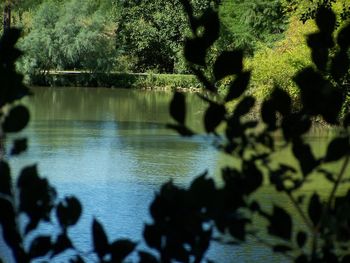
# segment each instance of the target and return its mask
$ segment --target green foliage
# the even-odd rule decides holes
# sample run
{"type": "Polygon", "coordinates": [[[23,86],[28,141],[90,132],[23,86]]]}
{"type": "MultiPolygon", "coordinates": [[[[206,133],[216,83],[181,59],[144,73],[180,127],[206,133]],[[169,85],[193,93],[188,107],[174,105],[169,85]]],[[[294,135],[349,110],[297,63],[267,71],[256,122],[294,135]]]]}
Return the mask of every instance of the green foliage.
{"type": "MultiPolygon", "coordinates": [[[[144,72],[148,70],[153,70],[157,72],[178,73],[184,73],[186,70],[182,56],[183,43],[186,33],[188,33],[188,23],[180,1],[155,0],[137,1],[120,1],[119,5],[121,13],[117,22],[116,43],[118,48],[128,57],[135,58],[135,60],[130,60],[134,63],[129,66],[129,70],[136,72],[144,72]]],[[[203,1],[195,1],[195,7],[197,12],[204,10],[209,6],[210,0],[203,1]]]]}
{"type": "Polygon", "coordinates": [[[72,0],[63,2],[50,0],[42,3],[38,8],[32,20],[29,32],[22,40],[19,45],[26,54],[20,64],[20,68],[31,75],[42,73],[44,71],[62,69],[82,69],[92,71],[98,71],[109,72],[114,66],[116,53],[114,49],[113,37],[114,37],[113,27],[105,14],[106,7],[95,1],[72,0]]]}
{"type": "Polygon", "coordinates": [[[281,38],[286,27],[288,19],[284,12],[281,0],[265,1],[257,0],[253,1],[243,0],[245,1],[237,0],[231,1],[223,0],[220,9],[220,18],[225,29],[230,33],[234,48],[243,48],[246,53],[252,55],[254,51],[258,49],[261,44],[270,44],[281,38]]]}

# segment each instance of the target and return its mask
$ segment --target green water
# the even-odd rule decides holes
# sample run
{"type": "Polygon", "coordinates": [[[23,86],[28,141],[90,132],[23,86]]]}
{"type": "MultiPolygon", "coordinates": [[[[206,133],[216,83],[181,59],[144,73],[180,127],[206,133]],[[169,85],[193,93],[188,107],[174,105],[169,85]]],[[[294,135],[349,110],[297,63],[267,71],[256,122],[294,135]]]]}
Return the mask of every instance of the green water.
{"type": "MultiPolygon", "coordinates": [[[[23,166],[37,163],[41,175],[47,177],[57,189],[60,197],[74,194],[83,202],[84,212],[78,224],[70,233],[77,247],[87,251],[92,244],[90,233],[92,218],[96,217],[107,229],[110,240],[118,238],[129,237],[135,240],[141,240],[144,223],[150,221],[148,207],[160,185],[171,179],[177,184],[187,186],[192,179],[207,169],[211,175],[219,182],[219,170],[231,160],[217,152],[211,144],[211,139],[201,135],[188,139],[179,136],[164,127],[170,120],[168,108],[172,93],[134,90],[108,89],[58,88],[34,88],[34,96],[25,100],[31,111],[31,121],[29,127],[18,136],[26,135],[29,139],[29,150],[19,157],[10,160],[15,175],[23,166]]],[[[255,261],[286,262],[285,258],[271,254],[270,249],[251,240],[246,246],[238,247],[213,245],[208,253],[208,258],[214,259],[218,262],[250,262],[255,261]]],[[[194,129],[203,130],[201,122],[205,105],[195,94],[187,94],[187,124],[194,129]]],[[[290,209],[290,205],[286,198],[275,194],[267,187],[258,193],[258,198],[269,204],[277,202],[290,209]]],[[[318,135],[313,138],[316,150],[322,152],[325,148],[322,137],[318,135]]],[[[289,159],[290,155],[287,150],[281,155],[275,157],[278,159],[289,159]]],[[[320,187],[328,188],[324,180],[320,183],[320,187]]],[[[56,231],[49,227],[43,231],[56,231]]],[[[51,262],[61,262],[65,259],[58,259],[51,262]]],[[[295,163],[291,158],[290,162],[295,163]]]]}

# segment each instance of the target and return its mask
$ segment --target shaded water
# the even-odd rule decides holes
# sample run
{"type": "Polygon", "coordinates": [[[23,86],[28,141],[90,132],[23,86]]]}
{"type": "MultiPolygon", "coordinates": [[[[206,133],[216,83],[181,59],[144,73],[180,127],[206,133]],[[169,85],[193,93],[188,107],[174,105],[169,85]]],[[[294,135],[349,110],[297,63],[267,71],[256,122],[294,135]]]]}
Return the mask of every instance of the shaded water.
{"type": "MultiPolygon", "coordinates": [[[[218,176],[221,165],[227,164],[227,158],[217,152],[206,137],[202,136],[186,139],[165,128],[165,124],[170,120],[168,109],[171,93],[130,90],[67,88],[35,88],[33,97],[26,99],[25,103],[29,106],[32,118],[29,126],[22,134],[29,138],[29,150],[19,157],[10,160],[15,175],[23,166],[37,163],[41,175],[47,177],[56,188],[60,197],[74,194],[81,200],[83,205],[83,215],[77,225],[70,232],[76,246],[85,251],[91,248],[92,240],[90,234],[92,218],[97,218],[108,231],[109,240],[126,237],[141,241],[143,224],[150,221],[148,207],[160,185],[172,178],[176,184],[187,186],[192,179],[207,169],[214,177],[218,176]]],[[[268,260],[272,262],[286,261],[277,255],[271,256],[271,250],[253,241],[242,247],[229,247],[214,245],[207,255],[218,262],[247,262],[268,260]]],[[[201,130],[201,125],[204,103],[193,94],[188,94],[188,112],[187,121],[190,127],[201,130]]],[[[266,189],[258,197],[265,200],[276,201],[281,198],[270,194],[270,190],[266,189]]],[[[9,257],[5,254],[4,244],[0,242],[0,258],[9,257]]],[[[44,231],[55,231],[48,226],[45,226],[44,231]]],[[[51,262],[63,262],[59,258],[51,262]]],[[[285,207],[290,205],[284,201],[285,207]]]]}

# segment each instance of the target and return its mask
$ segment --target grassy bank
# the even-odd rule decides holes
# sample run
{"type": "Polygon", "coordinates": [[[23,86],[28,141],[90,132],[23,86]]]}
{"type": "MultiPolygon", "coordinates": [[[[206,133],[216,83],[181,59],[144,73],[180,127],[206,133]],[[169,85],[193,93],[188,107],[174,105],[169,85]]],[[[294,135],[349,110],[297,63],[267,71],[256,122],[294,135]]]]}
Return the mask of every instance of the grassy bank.
{"type": "Polygon", "coordinates": [[[201,88],[201,85],[194,75],[176,74],[161,74],[139,73],[95,73],[76,71],[59,71],[57,72],[53,72],[37,75],[31,78],[31,84],[41,86],[55,86],[62,87],[66,86],[85,87],[103,87],[126,88],[153,89],[190,89],[195,90],[201,88]]]}

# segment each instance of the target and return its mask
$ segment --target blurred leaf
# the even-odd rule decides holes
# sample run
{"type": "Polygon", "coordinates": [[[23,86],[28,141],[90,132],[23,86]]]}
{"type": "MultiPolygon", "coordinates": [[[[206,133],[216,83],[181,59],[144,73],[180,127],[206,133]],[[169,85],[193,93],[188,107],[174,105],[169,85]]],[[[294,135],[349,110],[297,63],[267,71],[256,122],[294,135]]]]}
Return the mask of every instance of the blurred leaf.
{"type": "Polygon", "coordinates": [[[224,120],[226,112],[226,110],[224,106],[220,104],[212,103],[211,103],[206,111],[204,118],[204,121],[205,129],[207,133],[214,132],[217,126],[224,120]]]}
{"type": "Polygon", "coordinates": [[[109,246],[108,239],[102,225],[95,219],[93,221],[92,228],[93,242],[94,250],[97,254],[100,259],[101,259],[107,254],[109,250],[109,246]]]}
{"type": "Polygon", "coordinates": [[[141,251],[139,251],[139,255],[140,259],[139,263],[159,263],[159,262],[156,257],[151,254],[147,252],[141,251]]]}
{"type": "Polygon", "coordinates": [[[49,236],[39,236],[32,241],[29,250],[29,254],[31,258],[34,258],[43,256],[47,254],[52,248],[51,237],[49,236]]]}
{"type": "Polygon", "coordinates": [[[19,211],[24,212],[30,219],[26,227],[25,233],[27,233],[37,227],[38,224],[41,220],[46,221],[50,221],[50,214],[55,202],[56,196],[56,192],[54,188],[49,184],[46,178],[39,178],[36,165],[26,167],[22,170],[17,182],[17,185],[20,191],[19,194],[19,211]]]}
{"type": "Polygon", "coordinates": [[[52,256],[54,256],[59,254],[68,249],[73,248],[71,241],[66,234],[60,234],[57,238],[53,245],[53,249],[52,250],[53,252],[52,256]]]}
{"type": "Polygon", "coordinates": [[[234,115],[238,117],[240,117],[248,113],[253,107],[255,103],[255,98],[251,96],[246,96],[248,97],[245,97],[239,102],[234,111],[234,115]]]}
{"type": "Polygon", "coordinates": [[[319,195],[315,193],[311,196],[308,207],[308,214],[311,220],[315,226],[319,223],[322,215],[322,211],[323,207],[320,201],[319,195]]]}
{"type": "Polygon", "coordinates": [[[67,197],[57,205],[56,210],[56,215],[58,220],[60,224],[64,229],[68,227],[76,224],[79,219],[82,212],[82,207],[78,199],[74,197],[67,197]]]}
{"type": "Polygon", "coordinates": [[[332,77],[336,80],[338,80],[345,76],[345,74],[349,71],[350,61],[348,55],[346,51],[341,50],[334,56],[331,65],[331,71],[332,77]]]}
{"type": "Polygon", "coordinates": [[[175,92],[173,97],[170,103],[170,115],[179,123],[183,125],[184,125],[185,121],[186,113],[186,106],[185,97],[183,93],[175,92]]]}
{"type": "Polygon", "coordinates": [[[291,110],[291,99],[288,93],[280,88],[276,87],[275,87],[271,94],[271,96],[270,100],[271,100],[273,104],[275,109],[279,111],[284,116],[289,114],[291,110]]]}
{"type": "Polygon", "coordinates": [[[327,152],[324,160],[325,162],[329,162],[336,161],[340,159],[349,153],[350,148],[349,139],[348,137],[340,137],[333,139],[328,145],[327,152]]]}
{"type": "Polygon", "coordinates": [[[262,185],[263,181],[263,176],[261,172],[253,162],[244,162],[243,165],[242,172],[244,176],[244,184],[242,187],[246,188],[245,189],[245,194],[250,194],[256,190],[262,185]]]}
{"type": "Polygon", "coordinates": [[[245,219],[235,219],[237,220],[232,220],[234,221],[230,223],[229,228],[229,232],[233,237],[242,241],[245,241],[246,231],[245,226],[247,222],[247,220],[245,219]]]}
{"type": "Polygon", "coordinates": [[[261,116],[264,123],[268,125],[269,129],[270,130],[274,130],[276,127],[276,123],[277,119],[276,115],[276,111],[274,107],[272,102],[269,100],[265,100],[262,105],[261,110],[261,116]]]}
{"type": "Polygon", "coordinates": [[[212,8],[207,8],[203,14],[198,20],[198,27],[202,26],[204,27],[204,31],[202,36],[203,42],[203,46],[207,48],[211,46],[219,37],[220,31],[220,23],[218,13],[212,8]]]}
{"type": "Polygon", "coordinates": [[[270,224],[268,227],[268,232],[272,235],[274,235],[284,239],[289,240],[291,239],[292,229],[292,221],[291,217],[288,212],[282,208],[278,207],[279,206],[274,205],[273,212],[272,216],[269,217],[270,224]]]}
{"type": "Polygon", "coordinates": [[[333,11],[329,8],[322,6],[319,8],[316,14],[316,23],[320,31],[326,33],[326,34],[330,34],[334,31],[336,22],[336,17],[333,11]]]}
{"type": "Polygon", "coordinates": [[[243,66],[243,51],[241,50],[237,50],[233,51],[226,51],[221,53],[216,60],[213,69],[214,76],[216,80],[217,81],[218,81],[227,76],[229,76],[235,74],[241,73],[243,66]]]}
{"type": "Polygon", "coordinates": [[[7,162],[0,160],[0,193],[11,196],[12,194],[12,181],[10,173],[10,168],[7,162]]]}
{"type": "Polygon", "coordinates": [[[148,246],[152,248],[159,249],[157,250],[161,249],[161,241],[162,235],[160,229],[157,228],[157,226],[151,225],[146,224],[144,228],[143,235],[144,238],[148,246]]]}
{"type": "Polygon", "coordinates": [[[135,249],[136,245],[136,243],[129,241],[131,240],[124,239],[120,239],[122,240],[117,240],[112,243],[110,247],[111,250],[112,262],[118,263],[116,262],[124,262],[124,259],[135,249]]]}
{"type": "Polygon", "coordinates": [[[16,139],[14,142],[13,146],[11,150],[11,155],[17,155],[25,151],[26,151],[27,147],[27,140],[26,138],[22,138],[20,139],[16,139]]]}
{"type": "Polygon", "coordinates": [[[292,113],[282,119],[282,125],[281,125],[284,137],[286,141],[290,141],[292,139],[297,139],[302,135],[309,131],[312,123],[310,118],[307,116],[300,114],[296,113],[292,113]]]}
{"type": "Polygon", "coordinates": [[[345,50],[350,47],[350,23],[349,23],[343,28],[342,28],[338,34],[337,38],[337,42],[340,47],[344,50],[345,50]]]}
{"type": "Polygon", "coordinates": [[[248,87],[251,75],[251,71],[246,71],[248,72],[241,72],[238,74],[237,75],[235,79],[230,85],[228,92],[226,96],[225,101],[228,102],[241,96],[243,93],[247,88],[248,87]]]}
{"type": "Polygon", "coordinates": [[[20,131],[27,126],[30,117],[29,112],[27,108],[21,105],[12,108],[9,113],[6,117],[5,120],[2,125],[3,127],[4,132],[18,132],[20,131]]]}
{"type": "Polygon", "coordinates": [[[187,61],[198,65],[205,66],[205,62],[206,54],[207,51],[205,47],[205,43],[204,39],[199,38],[195,38],[193,39],[188,39],[185,41],[184,48],[184,55],[187,61]]]}
{"type": "Polygon", "coordinates": [[[311,150],[311,149],[310,145],[303,142],[299,139],[293,141],[293,145],[292,148],[293,154],[299,162],[303,175],[304,176],[306,176],[313,171],[313,170],[319,163],[319,161],[315,159],[315,158],[311,150]]]}
{"type": "Polygon", "coordinates": [[[305,232],[301,231],[299,233],[298,231],[297,238],[297,243],[299,248],[303,248],[306,242],[307,238],[307,234],[305,232]]]}

